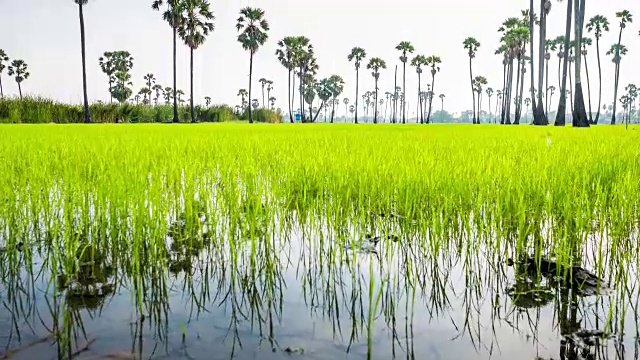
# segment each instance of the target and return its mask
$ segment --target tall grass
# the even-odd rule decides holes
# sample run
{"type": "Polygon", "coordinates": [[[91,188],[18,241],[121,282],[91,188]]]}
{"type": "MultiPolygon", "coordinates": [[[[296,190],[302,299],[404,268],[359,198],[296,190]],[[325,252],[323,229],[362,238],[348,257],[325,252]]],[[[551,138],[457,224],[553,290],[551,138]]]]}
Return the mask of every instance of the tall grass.
{"type": "MultiPolygon", "coordinates": [[[[66,294],[65,301],[82,300],[86,307],[88,295],[109,296],[119,284],[128,283],[135,311],[159,322],[167,319],[167,277],[179,273],[195,313],[207,305],[227,303],[234,344],[244,321],[258,324],[261,332],[274,332],[267,324],[282,316],[285,269],[294,265],[306,302],[333,322],[336,333],[342,329],[340,310],[347,309],[349,343],[364,335],[370,355],[376,346],[373,340],[378,317],[394,332],[400,317],[410,317],[417,302],[435,319],[451,311],[453,324],[474,341],[483,342],[481,320],[517,317],[500,306],[507,258],[524,256],[553,257],[567,269],[582,265],[612,283],[612,299],[599,304],[608,331],[623,334],[625,314],[637,310],[638,241],[640,193],[640,133],[612,127],[591,130],[454,126],[360,126],[340,125],[278,126],[231,124],[184,126],[78,125],[26,127],[12,124],[0,128],[0,241],[11,264],[16,264],[16,250],[22,241],[26,254],[45,253],[44,276],[50,276],[51,289],[66,294]],[[346,250],[346,244],[355,245],[366,233],[395,234],[399,239],[382,241],[377,255],[364,257],[346,250]],[[480,312],[486,299],[491,299],[490,312],[480,312]],[[293,235],[303,243],[290,244],[293,235]]],[[[517,267],[515,293],[550,291],[553,285],[517,267]],[[534,290],[524,277],[534,276],[534,290]]],[[[406,320],[406,337],[396,339],[409,349],[413,320],[406,320]]],[[[65,312],[66,329],[76,329],[73,311],[65,312]]],[[[59,342],[76,337],[71,331],[58,331],[59,342]]],[[[563,291],[557,297],[560,309],[571,294],[563,291]]],[[[17,276],[3,265],[3,279],[17,276]]],[[[524,307],[532,303],[518,297],[512,301],[524,307]]]]}
{"type": "MultiPolygon", "coordinates": [[[[72,123],[84,123],[84,117],[83,108],[79,105],[70,105],[39,97],[25,97],[24,99],[10,98],[0,98],[0,123],[27,123],[34,124],[55,123],[59,124],[72,123]]],[[[150,123],[171,122],[173,118],[173,106],[164,104],[154,105],[130,104],[109,104],[95,103],[90,105],[90,111],[93,121],[99,123],[150,123]]],[[[236,114],[231,107],[224,105],[215,105],[210,107],[196,106],[195,111],[196,122],[228,122],[247,118],[247,114],[236,114]]],[[[273,111],[265,109],[257,109],[255,118],[257,122],[280,123],[280,115],[273,111]]],[[[178,113],[180,122],[191,122],[190,113],[188,106],[180,106],[178,113]]]]}

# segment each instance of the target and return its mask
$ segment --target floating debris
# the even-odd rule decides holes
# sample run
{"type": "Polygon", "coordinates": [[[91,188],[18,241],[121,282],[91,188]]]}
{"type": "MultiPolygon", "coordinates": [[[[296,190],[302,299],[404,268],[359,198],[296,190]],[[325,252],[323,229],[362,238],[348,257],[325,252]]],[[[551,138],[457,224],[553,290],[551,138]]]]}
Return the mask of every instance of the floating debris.
{"type": "Polygon", "coordinates": [[[288,347],[284,349],[284,352],[290,355],[297,354],[303,355],[304,353],[304,349],[302,348],[288,347]]]}

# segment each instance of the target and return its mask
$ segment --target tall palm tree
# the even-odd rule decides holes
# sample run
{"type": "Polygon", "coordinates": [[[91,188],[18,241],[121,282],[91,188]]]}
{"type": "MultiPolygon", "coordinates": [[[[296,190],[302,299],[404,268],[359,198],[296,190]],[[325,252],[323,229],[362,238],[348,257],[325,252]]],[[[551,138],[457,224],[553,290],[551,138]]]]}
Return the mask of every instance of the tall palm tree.
{"type": "Polygon", "coordinates": [[[433,93],[435,92],[435,77],[436,73],[440,71],[441,58],[437,56],[430,56],[426,59],[425,64],[431,68],[432,79],[430,93],[431,91],[431,96],[429,96],[429,104],[427,118],[427,123],[430,123],[430,119],[432,108],[433,93]]]}
{"type": "Polygon", "coordinates": [[[275,104],[276,98],[274,97],[269,97],[269,99],[268,99],[271,105],[271,110],[274,110],[275,106],[275,104]]]}
{"type": "MultiPolygon", "coordinates": [[[[617,73],[619,70],[620,64],[622,56],[626,55],[628,51],[625,45],[619,44],[613,44],[610,49],[605,55],[613,56],[612,60],[615,65],[616,71],[617,73]]],[[[616,121],[616,113],[618,98],[617,99],[618,89],[617,85],[614,89],[614,96],[613,109],[611,121],[611,124],[615,125],[616,121]]],[[[618,80],[616,75],[616,82],[618,80]]]]}
{"type": "Polygon", "coordinates": [[[151,91],[153,88],[154,83],[155,85],[156,79],[154,75],[155,74],[150,73],[148,74],[147,74],[143,77],[147,86],[147,88],[151,91]]]}
{"type": "Polygon", "coordinates": [[[0,49],[0,97],[4,97],[2,85],[2,74],[7,65],[4,64],[9,62],[9,58],[7,55],[4,50],[0,49]]]}
{"type": "MultiPolygon", "coordinates": [[[[264,45],[268,38],[269,24],[265,18],[264,19],[265,14],[264,10],[257,8],[247,7],[240,10],[240,17],[238,18],[236,27],[238,31],[242,31],[238,37],[238,41],[242,44],[242,48],[250,52],[250,59],[249,80],[248,95],[251,99],[253,60],[254,54],[256,53],[260,46],[264,45]]],[[[249,122],[253,123],[251,107],[249,108],[249,122]]]]}
{"type": "Polygon", "coordinates": [[[473,81],[473,88],[475,92],[477,92],[478,96],[478,100],[477,109],[478,109],[477,124],[481,124],[480,123],[481,101],[483,86],[487,84],[487,79],[483,76],[476,76],[473,81]]]}
{"type": "Polygon", "coordinates": [[[182,0],[154,0],[152,4],[152,9],[159,11],[165,3],[167,7],[162,15],[164,20],[169,24],[173,31],[173,90],[174,92],[172,97],[174,101],[173,105],[173,122],[175,123],[179,122],[177,106],[178,100],[177,93],[177,39],[179,23],[180,20],[177,8],[182,0]]]}
{"type": "Polygon", "coordinates": [[[589,123],[593,125],[592,106],[591,101],[590,80],[587,61],[587,57],[588,51],[587,47],[592,45],[592,40],[587,37],[582,37],[582,49],[581,53],[584,64],[585,72],[587,83],[587,89],[588,109],[588,113],[589,123]]]}
{"type": "Polygon", "coordinates": [[[441,111],[444,112],[444,100],[446,96],[444,95],[446,94],[440,94],[439,97],[441,101],[441,111]]]}
{"type": "Polygon", "coordinates": [[[180,21],[178,29],[179,35],[190,49],[190,108],[191,122],[195,124],[194,97],[194,51],[198,48],[205,42],[206,38],[214,29],[214,17],[210,9],[210,5],[208,0],[182,0],[178,8],[180,21]]]}
{"type": "Polygon", "coordinates": [[[335,115],[335,106],[339,105],[340,102],[338,98],[342,93],[344,89],[344,81],[341,76],[336,75],[332,75],[329,79],[331,85],[330,89],[332,100],[331,123],[333,123],[335,115]]]}
{"type": "Polygon", "coordinates": [[[345,106],[345,122],[346,122],[348,115],[348,109],[349,99],[345,97],[343,100],[343,102],[345,106]]]}
{"type": "Polygon", "coordinates": [[[267,80],[266,85],[267,83],[267,98],[270,103],[271,96],[270,93],[273,89],[273,81],[271,80],[267,80]]]}
{"type": "Polygon", "coordinates": [[[348,62],[352,62],[353,60],[356,71],[356,89],[355,104],[355,108],[354,123],[357,124],[358,122],[358,103],[359,93],[358,95],[359,89],[359,69],[361,65],[362,60],[366,59],[366,54],[365,50],[359,47],[354,47],[351,52],[348,56],[348,62]]]}
{"type": "Polygon", "coordinates": [[[601,15],[596,15],[590,19],[589,23],[586,25],[588,32],[593,32],[595,37],[596,43],[596,47],[598,66],[599,81],[598,102],[597,112],[592,124],[597,124],[599,120],[602,96],[602,71],[601,64],[600,49],[599,42],[602,36],[603,32],[609,32],[609,22],[607,18],[601,15]]]}
{"type": "Polygon", "coordinates": [[[85,37],[85,32],[84,17],[83,6],[87,4],[89,0],[73,0],[78,6],[80,27],[81,47],[82,68],[83,84],[83,95],[84,115],[85,123],[90,123],[91,120],[88,101],[87,88],[86,64],[85,37]]]}
{"type": "MultiPolygon", "coordinates": [[[[538,98],[533,97],[532,92],[533,106],[533,124],[538,125],[548,125],[548,119],[545,106],[543,104],[543,94],[545,75],[548,83],[548,62],[550,58],[546,37],[547,27],[547,18],[551,9],[551,2],[547,0],[540,0],[540,19],[539,24],[540,32],[539,36],[538,73],[538,82],[537,86],[538,92],[538,98]]],[[[533,62],[534,25],[535,19],[534,0],[530,0],[530,8],[529,13],[530,19],[530,48],[532,60],[531,64],[532,90],[533,90],[534,65],[533,62]]]]}
{"type": "Polygon", "coordinates": [[[572,8],[573,0],[567,0],[566,24],[562,47],[562,78],[560,86],[560,99],[556,116],[555,126],[565,126],[566,108],[567,89],[566,85],[570,43],[573,6],[572,8]]]}
{"type": "MultiPolygon", "coordinates": [[[[407,53],[413,53],[415,49],[411,43],[407,41],[402,41],[396,46],[396,50],[401,52],[400,60],[403,64],[403,94],[406,94],[406,64],[408,60],[407,53]]],[[[403,102],[401,105],[402,115],[402,124],[406,123],[406,110],[403,102]]]]}
{"type": "Polygon", "coordinates": [[[487,94],[489,101],[488,99],[489,104],[488,105],[489,109],[489,113],[490,119],[494,116],[492,116],[491,103],[491,99],[494,93],[494,92],[493,88],[489,87],[490,88],[487,88],[485,92],[487,94]]]}
{"type": "Polygon", "coordinates": [[[237,95],[241,97],[241,107],[244,107],[245,101],[245,99],[248,95],[248,93],[246,89],[240,89],[237,95]]]}
{"type": "MultiPolygon", "coordinates": [[[[292,73],[296,68],[301,46],[301,37],[288,36],[278,42],[278,48],[276,51],[276,55],[281,64],[288,70],[288,106],[290,121],[292,123],[294,122],[292,104],[293,104],[292,93],[292,73]]],[[[295,82],[295,74],[293,74],[293,79],[295,82]]]]}
{"type": "Polygon", "coordinates": [[[30,74],[28,71],[28,67],[26,63],[22,60],[17,59],[12,61],[11,65],[9,65],[8,70],[8,76],[15,76],[15,80],[18,86],[20,98],[22,99],[21,83],[25,80],[29,78],[30,74]]]}
{"type": "Polygon", "coordinates": [[[377,117],[378,95],[378,82],[380,74],[380,69],[386,69],[386,62],[380,58],[375,57],[370,59],[367,65],[367,69],[372,71],[372,75],[374,79],[375,85],[374,111],[374,124],[378,123],[377,122],[377,117]]]}
{"type": "Polygon", "coordinates": [[[163,86],[159,84],[155,84],[152,89],[155,93],[155,96],[154,101],[155,105],[158,105],[158,102],[161,97],[161,93],[163,89],[163,86]]]}
{"type": "Polygon", "coordinates": [[[262,97],[262,103],[263,109],[265,106],[265,94],[264,96],[265,87],[267,84],[268,80],[264,78],[260,78],[259,81],[260,85],[261,83],[262,97]]]}
{"type": "Polygon", "coordinates": [[[205,105],[208,109],[209,108],[211,104],[211,99],[212,101],[211,97],[207,96],[205,96],[205,105]]]}
{"type": "Polygon", "coordinates": [[[411,61],[410,65],[416,67],[416,72],[418,76],[418,92],[419,98],[418,105],[420,117],[420,124],[424,123],[423,110],[423,100],[420,95],[422,91],[421,88],[421,82],[422,66],[426,64],[426,57],[422,55],[416,55],[411,61]]]}
{"type": "Polygon", "coordinates": [[[632,15],[628,10],[624,10],[616,13],[616,17],[620,20],[620,28],[618,41],[617,46],[610,48],[617,52],[613,53],[614,57],[615,68],[614,93],[613,113],[612,115],[611,124],[615,124],[616,120],[616,112],[617,96],[619,84],[620,64],[621,56],[620,51],[624,47],[621,43],[621,38],[623,29],[626,28],[626,23],[632,23],[633,19],[632,15]]]}
{"type": "MultiPolygon", "coordinates": [[[[467,50],[469,57],[469,61],[470,81],[472,90],[473,104],[473,123],[476,124],[476,110],[475,106],[476,106],[474,82],[472,65],[472,61],[475,56],[477,51],[481,44],[473,37],[469,37],[464,40],[463,45],[465,50],[467,50]]],[[[477,121],[478,125],[481,122],[477,121]]]]}

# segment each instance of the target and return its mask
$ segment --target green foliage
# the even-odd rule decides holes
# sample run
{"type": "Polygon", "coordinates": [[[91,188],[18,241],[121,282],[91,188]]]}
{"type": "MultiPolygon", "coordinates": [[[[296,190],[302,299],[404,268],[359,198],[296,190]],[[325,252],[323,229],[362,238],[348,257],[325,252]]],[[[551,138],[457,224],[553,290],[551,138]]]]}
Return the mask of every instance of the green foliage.
{"type": "MultiPolygon", "coordinates": [[[[0,99],[0,123],[56,123],[60,124],[69,123],[84,123],[83,106],[59,103],[49,99],[37,97],[26,97],[22,100],[8,98],[0,99]]],[[[154,123],[171,121],[173,116],[173,107],[169,105],[122,104],[107,104],[95,103],[90,105],[90,111],[94,122],[103,123],[154,123]]],[[[218,105],[207,108],[195,106],[195,116],[197,122],[225,122],[238,120],[232,108],[226,105],[218,105]]],[[[181,105],[178,109],[180,122],[190,122],[189,108],[181,105]]],[[[260,115],[264,122],[278,122],[273,114],[260,115]]]]}

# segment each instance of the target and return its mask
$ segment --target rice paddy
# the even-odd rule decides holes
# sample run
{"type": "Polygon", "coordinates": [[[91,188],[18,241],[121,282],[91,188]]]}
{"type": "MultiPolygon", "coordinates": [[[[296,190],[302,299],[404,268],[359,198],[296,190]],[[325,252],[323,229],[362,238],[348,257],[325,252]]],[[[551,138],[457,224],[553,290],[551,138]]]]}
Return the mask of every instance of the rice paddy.
{"type": "Polygon", "coordinates": [[[9,125],[0,127],[0,346],[0,358],[157,359],[259,358],[352,359],[428,358],[451,359],[495,358],[500,359],[638,359],[640,343],[639,302],[640,128],[596,127],[590,129],[477,126],[310,125],[306,126],[225,124],[175,125],[9,125]]]}

